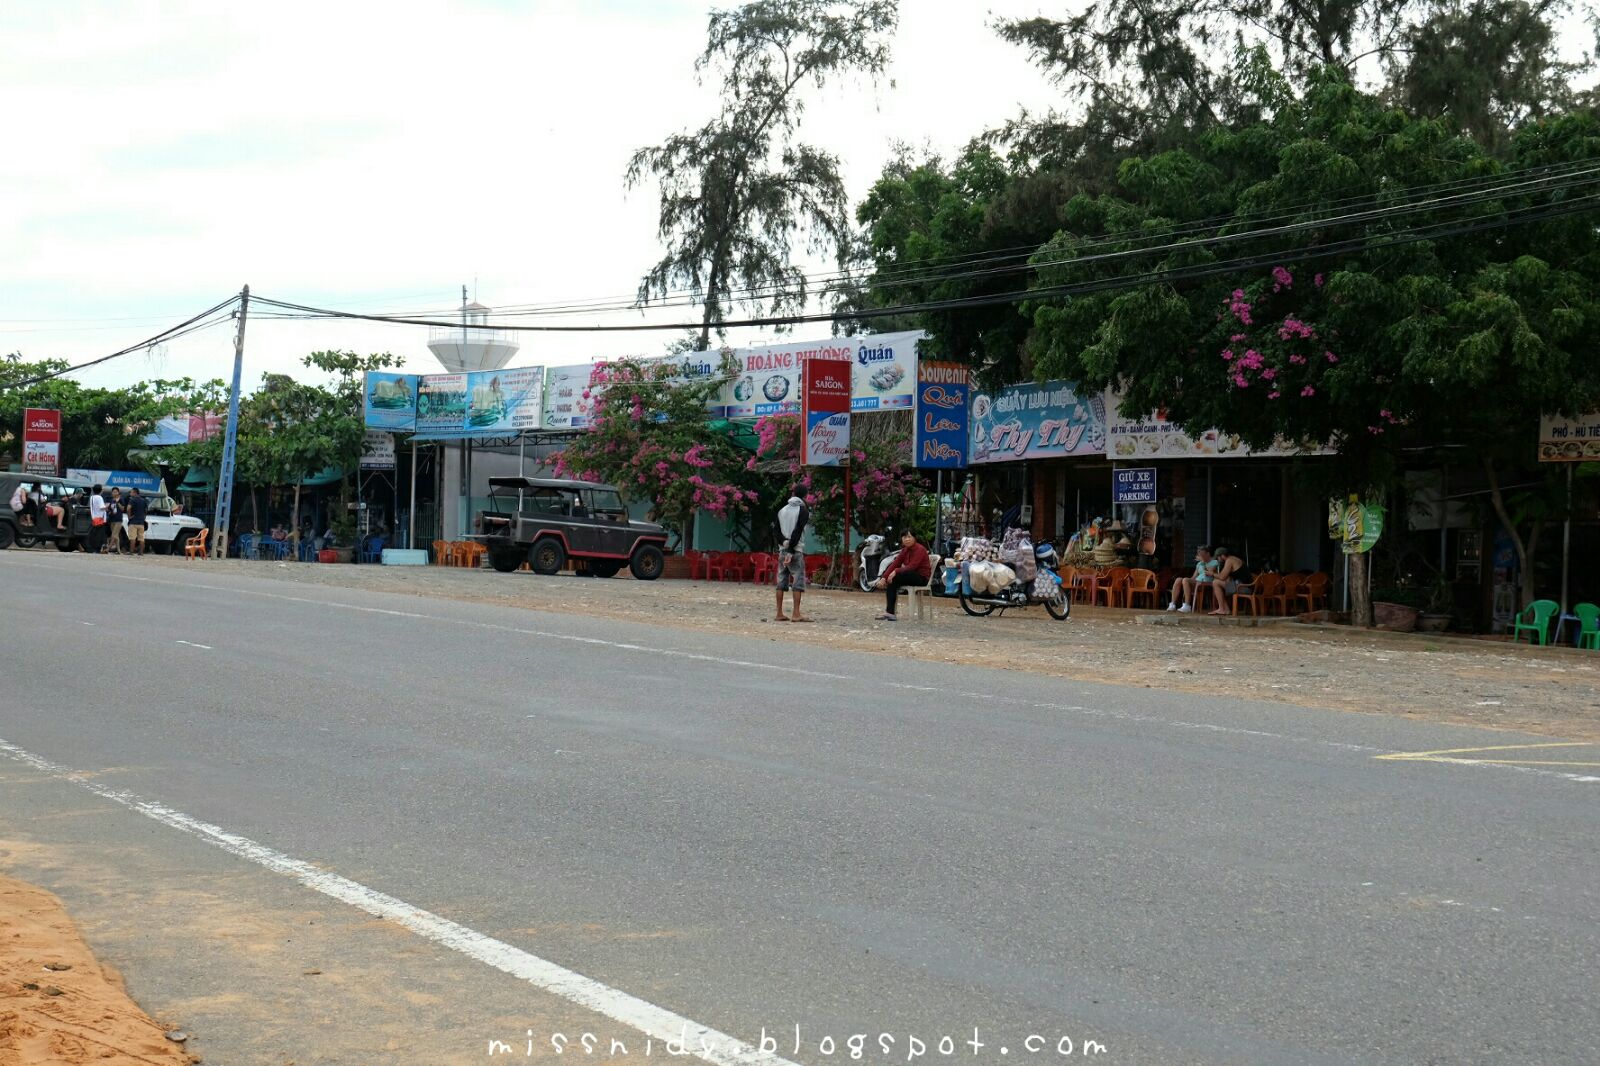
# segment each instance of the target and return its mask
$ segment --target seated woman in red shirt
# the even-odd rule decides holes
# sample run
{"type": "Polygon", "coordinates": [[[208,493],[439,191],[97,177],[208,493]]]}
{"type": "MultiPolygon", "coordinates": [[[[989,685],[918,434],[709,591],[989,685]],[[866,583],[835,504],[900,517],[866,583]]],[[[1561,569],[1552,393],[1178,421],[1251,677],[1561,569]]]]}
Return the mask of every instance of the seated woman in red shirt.
{"type": "Polygon", "coordinates": [[[891,566],[879,578],[873,587],[886,590],[886,612],[876,617],[881,620],[896,621],[897,598],[901,588],[927,585],[931,574],[931,564],[929,553],[917,540],[914,533],[908,530],[903,533],[899,552],[891,566]]]}

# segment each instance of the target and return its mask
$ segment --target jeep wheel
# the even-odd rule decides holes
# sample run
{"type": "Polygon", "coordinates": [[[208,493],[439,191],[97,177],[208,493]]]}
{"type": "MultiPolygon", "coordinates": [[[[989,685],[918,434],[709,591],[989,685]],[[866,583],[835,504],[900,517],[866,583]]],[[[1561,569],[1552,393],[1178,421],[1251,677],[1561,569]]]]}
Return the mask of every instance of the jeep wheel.
{"type": "Polygon", "coordinates": [[[37,535],[31,534],[18,534],[16,538],[15,545],[20,548],[31,548],[35,547],[40,543],[40,539],[37,535]]]}
{"type": "Polygon", "coordinates": [[[513,550],[498,549],[489,551],[489,561],[494,570],[503,573],[515,572],[524,561],[520,553],[513,550]]]}
{"type": "Polygon", "coordinates": [[[552,537],[547,537],[533,545],[529,554],[530,567],[536,573],[547,576],[557,574],[565,567],[567,553],[560,541],[552,537]]]}
{"type": "Polygon", "coordinates": [[[57,550],[63,552],[70,552],[76,549],[76,541],[70,537],[65,537],[54,540],[54,543],[57,550]]]}
{"type": "Polygon", "coordinates": [[[600,578],[613,578],[620,570],[623,563],[613,560],[590,560],[587,565],[589,573],[600,578]]]}
{"type": "Polygon", "coordinates": [[[18,540],[15,531],[9,522],[0,522],[0,550],[7,549],[18,540]]]}
{"type": "Polygon", "coordinates": [[[654,580],[660,577],[664,569],[664,554],[659,546],[647,544],[636,549],[630,561],[630,570],[634,578],[640,580],[654,580]]]}

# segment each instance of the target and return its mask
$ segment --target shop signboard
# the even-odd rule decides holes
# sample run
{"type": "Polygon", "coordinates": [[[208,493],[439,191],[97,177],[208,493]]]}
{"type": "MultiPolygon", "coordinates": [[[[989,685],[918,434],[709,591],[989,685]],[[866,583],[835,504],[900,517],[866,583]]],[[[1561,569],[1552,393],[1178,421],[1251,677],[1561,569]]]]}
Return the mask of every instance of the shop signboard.
{"type": "Polygon", "coordinates": [[[926,334],[921,331],[906,331],[835,340],[854,340],[854,361],[851,400],[851,411],[907,410],[913,408],[918,376],[917,344],[926,334]]]}
{"type": "Polygon", "coordinates": [[[1542,462],[1600,461],[1600,411],[1577,417],[1545,416],[1541,418],[1538,452],[1538,459],[1542,462]]]}
{"type": "MultiPolygon", "coordinates": [[[[542,426],[547,429],[580,429],[592,425],[595,402],[611,383],[615,362],[602,360],[592,363],[550,368],[545,375],[542,426]]],[[[721,352],[694,352],[679,356],[633,359],[649,376],[663,376],[668,380],[686,382],[711,378],[721,370],[721,352]]],[[[715,397],[707,405],[715,407],[715,397]]]]}
{"type": "Polygon", "coordinates": [[[1117,504],[1152,504],[1157,502],[1157,470],[1153,467],[1139,468],[1117,469],[1113,471],[1113,502],[1117,504]]]}
{"type": "Polygon", "coordinates": [[[67,479],[92,485],[97,484],[103,485],[105,489],[118,488],[126,492],[137,487],[143,495],[150,496],[156,494],[159,490],[161,480],[157,475],[141,472],[79,468],[68,468],[65,475],[67,479]]]}
{"type": "Polygon", "coordinates": [[[849,451],[851,408],[851,362],[843,359],[809,359],[803,364],[802,379],[803,384],[802,417],[805,431],[802,441],[802,466],[837,466],[846,463],[849,451]]]}
{"type": "Polygon", "coordinates": [[[469,374],[465,433],[474,436],[492,436],[514,434],[539,428],[542,415],[542,402],[545,373],[541,367],[474,372],[469,374]]]}
{"type": "Polygon", "coordinates": [[[994,391],[974,390],[970,407],[971,439],[970,464],[978,464],[1072,456],[1102,455],[1106,448],[1106,411],[1103,393],[1082,393],[1073,382],[1053,381],[1040,384],[1013,385],[994,391]]]}
{"type": "Polygon", "coordinates": [[[364,403],[364,423],[368,429],[409,432],[416,428],[420,375],[370,371],[365,374],[363,389],[364,403]]]}
{"type": "Polygon", "coordinates": [[[361,470],[392,470],[396,468],[396,457],[394,435],[388,432],[375,430],[367,430],[360,465],[361,470]]]}
{"type": "Polygon", "coordinates": [[[969,390],[969,370],[965,365],[930,361],[917,363],[917,377],[914,448],[914,466],[927,469],[960,469],[966,467],[970,434],[968,412],[969,390]]]}
{"type": "Polygon", "coordinates": [[[461,434],[465,426],[470,374],[453,374],[427,375],[420,377],[417,390],[415,427],[418,432],[433,435],[461,434]]]}
{"type": "Polygon", "coordinates": [[[1140,418],[1125,417],[1119,413],[1120,395],[1107,392],[1106,403],[1108,418],[1106,456],[1113,460],[1141,459],[1279,457],[1299,455],[1333,454],[1333,449],[1321,446],[1301,447],[1283,439],[1266,449],[1250,449],[1238,435],[1209,430],[1192,437],[1177,424],[1168,420],[1165,411],[1159,410],[1140,418]]]}
{"type": "Polygon", "coordinates": [[[24,408],[22,441],[24,473],[55,476],[60,469],[61,433],[62,423],[60,410],[52,409],[24,408]]]}
{"type": "MultiPolygon", "coordinates": [[[[848,338],[833,338],[829,340],[768,345],[739,349],[733,352],[734,372],[709,405],[711,415],[728,418],[752,418],[770,415],[799,413],[801,409],[802,367],[811,359],[854,362],[855,353],[854,343],[848,338]]],[[[847,394],[850,389],[850,380],[846,379],[847,394]]]]}

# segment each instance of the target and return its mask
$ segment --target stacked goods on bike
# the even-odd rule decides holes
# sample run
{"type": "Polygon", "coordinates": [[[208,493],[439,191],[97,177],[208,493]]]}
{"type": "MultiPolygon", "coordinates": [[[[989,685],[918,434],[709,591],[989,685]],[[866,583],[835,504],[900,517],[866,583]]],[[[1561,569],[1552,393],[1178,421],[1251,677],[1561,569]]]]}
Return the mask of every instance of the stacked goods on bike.
{"type": "Polygon", "coordinates": [[[1035,547],[1025,529],[1010,529],[998,546],[986,538],[970,537],[963,539],[956,553],[961,575],[959,594],[961,605],[968,614],[981,617],[991,613],[1038,604],[1043,605],[1052,617],[1062,621],[1070,614],[1070,604],[1056,570],[1057,558],[1053,546],[1047,544],[1035,547]]]}

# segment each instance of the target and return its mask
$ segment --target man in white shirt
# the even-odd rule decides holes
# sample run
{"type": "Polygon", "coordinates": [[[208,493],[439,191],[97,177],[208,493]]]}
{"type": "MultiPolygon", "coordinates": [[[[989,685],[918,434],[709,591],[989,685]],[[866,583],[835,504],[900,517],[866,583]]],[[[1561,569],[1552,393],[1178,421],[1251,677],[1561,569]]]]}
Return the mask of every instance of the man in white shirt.
{"type": "Polygon", "coordinates": [[[106,505],[102,493],[102,486],[97,484],[93,487],[89,500],[91,523],[88,551],[92,553],[98,553],[104,544],[106,535],[106,505]]]}

